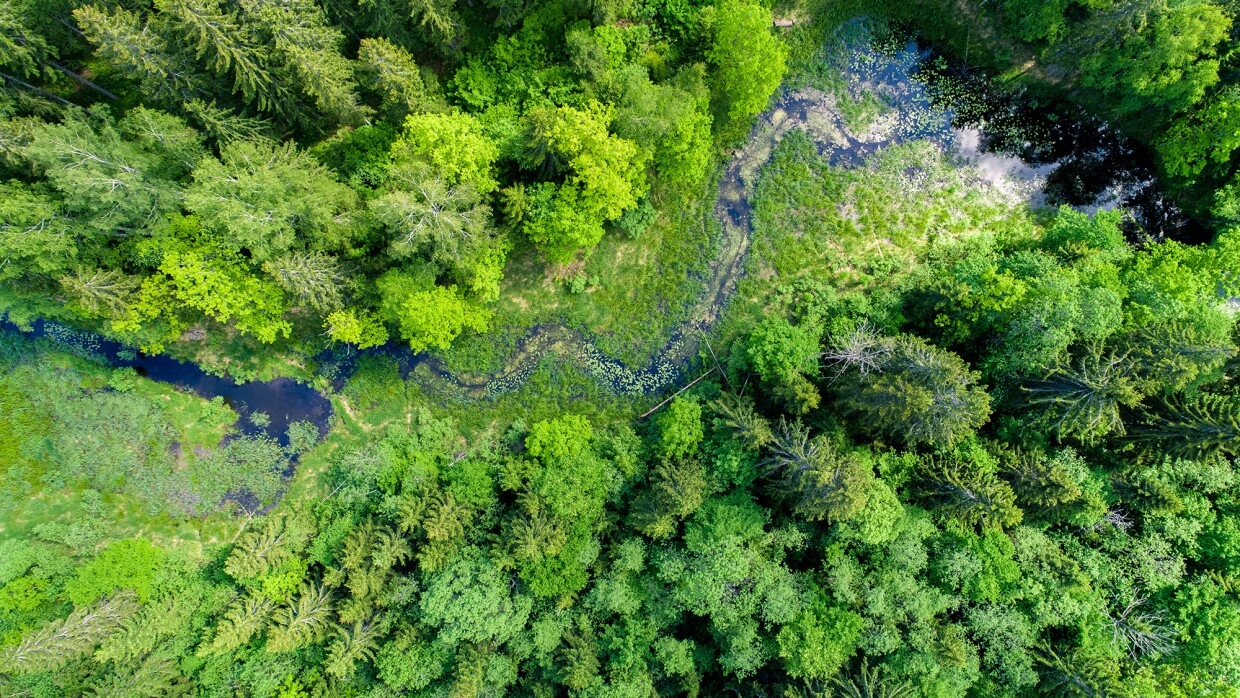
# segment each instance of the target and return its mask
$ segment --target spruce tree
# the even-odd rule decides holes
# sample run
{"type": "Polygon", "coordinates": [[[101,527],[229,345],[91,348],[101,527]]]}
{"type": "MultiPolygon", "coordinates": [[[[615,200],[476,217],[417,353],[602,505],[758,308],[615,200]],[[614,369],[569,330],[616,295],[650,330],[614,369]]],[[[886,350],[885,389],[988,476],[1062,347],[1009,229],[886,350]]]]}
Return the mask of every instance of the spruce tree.
{"type": "Polygon", "coordinates": [[[272,652],[286,652],[298,649],[321,640],[331,625],[330,617],[333,605],[331,589],[324,585],[311,584],[303,585],[296,599],[276,610],[270,623],[267,627],[267,649],[272,652]]]}
{"type": "Polygon", "coordinates": [[[120,628],[125,621],[136,613],[138,608],[135,594],[131,591],[121,591],[92,605],[76,609],[65,619],[50,622],[22,637],[19,642],[0,649],[0,673],[22,674],[54,670],[89,653],[95,646],[120,628]]]}
{"type": "Polygon", "coordinates": [[[406,116],[430,105],[432,101],[420,70],[411,55],[401,47],[381,37],[362,39],[358,50],[359,71],[363,84],[381,97],[380,112],[388,121],[399,122],[406,116]]]}
{"type": "Polygon", "coordinates": [[[1161,409],[1147,412],[1146,420],[1136,431],[1134,439],[1148,446],[1155,446],[1163,453],[1203,459],[1219,454],[1234,456],[1240,454],[1240,398],[1213,394],[1200,394],[1194,397],[1174,399],[1163,404],[1161,409]]]}
{"type": "Polygon", "coordinates": [[[335,257],[319,252],[302,252],[294,251],[263,263],[263,271],[296,301],[321,314],[327,314],[341,307],[342,303],[341,285],[345,281],[335,257]]]}
{"type": "Polygon", "coordinates": [[[882,347],[866,349],[860,355],[873,358],[865,361],[851,359],[842,363],[846,368],[834,385],[840,406],[868,429],[913,444],[925,444],[938,447],[949,446],[972,434],[987,421],[990,413],[990,398],[982,388],[976,385],[979,377],[960,357],[910,334],[882,340],[882,347]]]}
{"type": "Polygon", "coordinates": [[[200,645],[198,655],[207,655],[228,653],[241,646],[260,633],[267,625],[274,609],[271,600],[265,597],[243,596],[232,603],[221,620],[217,622],[211,642],[200,645]]]}
{"type": "Polygon", "coordinates": [[[178,55],[159,32],[151,29],[137,12],[121,7],[110,10],[96,5],[87,5],[73,10],[73,16],[86,39],[97,46],[97,55],[139,81],[146,96],[164,107],[180,104],[204,96],[206,83],[198,70],[187,57],[178,55]]]}
{"type": "Polygon", "coordinates": [[[1136,387],[1133,375],[1133,366],[1126,355],[1106,354],[1098,347],[1089,350],[1077,362],[1060,364],[1041,379],[1024,388],[1029,396],[1028,403],[1039,412],[1039,422],[1061,438],[1072,437],[1086,443],[1094,443],[1111,434],[1122,435],[1126,432],[1121,408],[1136,406],[1142,398],[1136,387]]]}

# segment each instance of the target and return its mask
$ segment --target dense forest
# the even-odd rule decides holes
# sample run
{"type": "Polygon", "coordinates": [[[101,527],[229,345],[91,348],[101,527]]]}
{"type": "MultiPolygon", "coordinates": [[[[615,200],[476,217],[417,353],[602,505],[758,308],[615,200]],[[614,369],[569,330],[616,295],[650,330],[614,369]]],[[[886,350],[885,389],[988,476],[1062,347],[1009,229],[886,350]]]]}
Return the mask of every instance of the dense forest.
{"type": "Polygon", "coordinates": [[[1240,3],[1221,0],[0,0],[0,399],[0,696],[403,696],[909,698],[1071,696],[1134,698],[1240,697],[1240,3]],[[846,77],[846,66],[896,56],[912,37],[933,48],[939,75],[981,75],[1000,92],[1093,115],[1152,164],[1160,196],[1201,234],[1190,240],[1119,207],[1051,205],[1014,195],[933,139],[888,140],[843,164],[829,142],[878,143],[902,113],[876,84],[846,77]],[[274,386],[265,395],[330,403],[330,418],[293,419],[291,407],[205,397],[206,380],[274,386]],[[143,358],[172,356],[204,378],[177,383],[148,374],[143,358]],[[820,106],[789,128],[788,94],[820,106]],[[648,374],[608,382],[598,377],[649,364],[648,374]]]}

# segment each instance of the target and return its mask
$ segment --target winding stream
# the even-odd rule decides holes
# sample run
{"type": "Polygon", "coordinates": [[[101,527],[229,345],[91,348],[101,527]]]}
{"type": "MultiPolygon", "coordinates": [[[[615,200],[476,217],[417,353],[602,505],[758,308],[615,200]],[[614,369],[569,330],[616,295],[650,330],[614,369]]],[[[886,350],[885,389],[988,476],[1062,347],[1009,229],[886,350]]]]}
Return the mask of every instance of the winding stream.
{"type": "MultiPolygon", "coordinates": [[[[370,351],[396,357],[405,374],[440,395],[467,400],[488,399],[518,389],[548,355],[574,362],[613,393],[631,395],[663,392],[681,382],[701,340],[725,309],[744,272],[750,241],[750,200],[760,171],[781,139],[795,128],[807,132],[831,165],[854,168],[882,149],[907,141],[928,140],[977,173],[979,185],[993,185],[1036,206],[1067,203],[1087,210],[1120,206],[1136,208],[1133,220],[1142,228],[1184,232],[1184,218],[1159,195],[1147,159],[1101,122],[1060,108],[1030,106],[1019,97],[998,93],[972,75],[944,68],[945,62],[914,41],[876,43],[854,24],[849,29],[863,38],[849,41],[827,61],[844,79],[847,96],[854,100],[877,97],[886,108],[869,121],[850,126],[840,107],[841,93],[812,88],[781,91],[772,107],[758,118],[744,147],[734,152],[720,178],[715,212],[723,231],[701,295],[688,315],[647,366],[631,367],[604,355],[583,333],[555,323],[534,328],[520,343],[503,371],[489,375],[451,374],[439,359],[390,346],[370,351]]],[[[220,395],[243,415],[258,411],[271,415],[270,435],[282,438],[288,423],[307,419],[325,431],[332,410],[328,399],[313,389],[288,379],[240,384],[213,376],[193,365],[162,356],[139,356],[120,344],[39,322],[34,332],[54,338],[66,332],[114,365],[131,366],[147,376],[211,398],[220,395]]]]}

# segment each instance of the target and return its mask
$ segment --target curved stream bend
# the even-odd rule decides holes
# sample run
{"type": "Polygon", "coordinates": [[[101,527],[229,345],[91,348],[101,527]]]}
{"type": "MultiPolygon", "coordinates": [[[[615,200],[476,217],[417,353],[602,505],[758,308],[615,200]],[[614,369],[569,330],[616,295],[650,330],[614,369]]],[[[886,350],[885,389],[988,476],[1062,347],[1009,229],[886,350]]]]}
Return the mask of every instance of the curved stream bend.
{"type": "Polygon", "coordinates": [[[850,62],[839,67],[853,89],[880,95],[892,109],[860,132],[852,132],[837,106],[836,96],[811,88],[781,93],[775,105],[759,116],[745,145],[734,153],[719,183],[715,211],[723,232],[702,293],[686,320],[681,323],[647,366],[634,369],[601,353],[583,333],[559,324],[540,325],[518,343],[518,349],[505,370],[489,375],[451,373],[440,360],[422,353],[407,361],[407,369],[413,376],[419,367],[425,367],[430,376],[418,376],[438,390],[466,399],[492,398],[520,387],[548,354],[574,361],[614,393],[634,395],[664,391],[682,379],[684,368],[697,351],[699,340],[720,316],[743,274],[751,233],[749,200],[754,191],[759,172],[769,160],[777,144],[793,129],[803,129],[818,143],[820,151],[831,163],[843,166],[857,165],[882,148],[909,140],[932,139],[947,148],[953,140],[949,113],[932,105],[925,86],[910,75],[927,54],[910,43],[892,56],[863,46],[849,52],[850,62]]]}

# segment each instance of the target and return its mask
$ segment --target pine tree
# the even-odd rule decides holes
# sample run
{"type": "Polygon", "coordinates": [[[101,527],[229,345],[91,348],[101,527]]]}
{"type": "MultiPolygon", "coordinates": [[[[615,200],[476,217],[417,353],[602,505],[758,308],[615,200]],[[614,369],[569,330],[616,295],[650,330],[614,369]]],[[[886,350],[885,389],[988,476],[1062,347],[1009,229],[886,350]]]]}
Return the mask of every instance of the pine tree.
{"type": "Polygon", "coordinates": [[[396,532],[384,526],[377,525],[372,519],[368,519],[350,533],[346,539],[339,558],[340,568],[344,576],[344,582],[356,602],[368,602],[381,592],[390,577],[394,567],[408,560],[412,554],[408,541],[396,532]]]}
{"type": "Polygon", "coordinates": [[[749,449],[756,450],[766,446],[774,437],[769,422],[754,410],[752,400],[736,396],[731,393],[723,393],[720,398],[707,405],[719,415],[715,422],[734,431],[742,443],[749,449]]]}
{"type": "Polygon", "coordinates": [[[1132,365],[1126,355],[1104,354],[1098,347],[1087,352],[1077,363],[1062,364],[1051,370],[1044,379],[1025,388],[1030,395],[1029,404],[1041,411],[1040,422],[1061,437],[1074,437],[1085,443],[1094,443],[1111,434],[1122,435],[1126,432],[1121,412],[1121,407],[1133,407],[1139,403],[1142,396],[1136,389],[1132,376],[1132,365]]]}
{"type": "Polygon", "coordinates": [[[522,503],[525,511],[515,517],[511,525],[507,528],[506,549],[515,561],[525,563],[536,564],[546,557],[558,555],[568,540],[568,535],[564,528],[547,515],[545,506],[528,506],[533,497],[524,497],[522,503]]]}
{"type": "Polygon", "coordinates": [[[90,606],[77,609],[66,618],[48,623],[41,628],[26,635],[16,644],[0,649],[0,673],[21,674],[54,670],[73,660],[83,657],[95,646],[120,628],[125,621],[138,611],[136,596],[132,591],[121,591],[90,606]]]}
{"type": "Polygon", "coordinates": [[[983,389],[975,385],[979,378],[959,356],[934,346],[911,334],[883,340],[882,352],[872,347],[862,352],[877,364],[872,367],[868,361],[854,360],[835,383],[840,405],[871,430],[894,436],[909,443],[923,443],[933,446],[949,446],[970,435],[989,419],[990,399],[983,389]]]}
{"type": "Polygon", "coordinates": [[[235,579],[248,579],[266,575],[283,564],[303,548],[309,537],[308,522],[299,514],[267,517],[252,529],[240,536],[235,547],[225,563],[225,572],[235,579]]]}
{"type": "Polygon", "coordinates": [[[276,610],[267,631],[267,649],[272,652],[285,652],[297,649],[320,640],[329,628],[332,609],[332,596],[330,588],[323,585],[308,584],[303,586],[296,600],[276,610]]]}
{"type": "Polygon", "coordinates": [[[1145,423],[1135,432],[1134,439],[1165,453],[1193,458],[1207,458],[1220,453],[1233,456],[1240,455],[1240,398],[1211,394],[1201,394],[1192,398],[1182,398],[1165,403],[1160,411],[1147,411],[1145,423]]]}
{"type": "MultiPolygon", "coordinates": [[[[34,78],[42,76],[47,70],[47,61],[56,56],[56,50],[41,36],[30,31],[19,12],[16,3],[6,1],[0,3],[0,69],[24,78],[34,78]]],[[[0,73],[0,77],[7,77],[4,73],[0,73]]]]}
{"type": "Polygon", "coordinates": [[[1107,513],[1107,504],[1102,491],[1102,482],[1091,473],[1087,464],[1071,448],[1060,451],[1050,459],[1043,452],[1014,450],[1002,454],[1005,474],[1023,507],[1049,518],[1069,521],[1087,527],[1102,518],[1107,513]]]}
{"type": "Polygon", "coordinates": [[[358,620],[350,627],[338,627],[338,636],[328,647],[325,667],[328,674],[338,679],[345,680],[351,679],[355,673],[357,663],[373,659],[380,634],[378,627],[375,623],[358,620]]]}
{"type": "Polygon", "coordinates": [[[223,147],[239,141],[249,142],[272,141],[274,130],[271,124],[261,119],[239,115],[230,109],[219,107],[214,100],[209,103],[198,98],[185,103],[183,107],[185,112],[204,133],[223,147]]]}
{"type": "Polygon", "coordinates": [[[882,676],[882,667],[874,667],[871,671],[867,659],[863,658],[858,672],[852,675],[842,675],[833,680],[832,685],[835,690],[834,697],[839,698],[912,698],[915,694],[913,687],[906,682],[891,680],[882,676]]]}
{"type": "Polygon", "coordinates": [[[319,252],[291,252],[264,263],[263,270],[273,281],[291,296],[318,313],[325,314],[339,308],[342,303],[341,286],[345,277],[341,274],[336,258],[319,252]]]}
{"type": "Polygon", "coordinates": [[[194,141],[195,134],[179,120],[165,114],[149,120],[150,110],[135,109],[118,124],[113,121],[105,108],[90,111],[69,113],[61,124],[45,124],[34,130],[24,154],[47,177],[49,182],[61,195],[66,209],[99,233],[110,235],[142,228],[159,221],[179,208],[182,194],[179,180],[186,170],[182,158],[191,158],[198,145],[194,141]],[[154,126],[159,127],[163,142],[145,130],[154,126]]]}
{"type": "Polygon", "coordinates": [[[176,695],[185,695],[189,693],[190,687],[178,671],[176,661],[171,657],[163,655],[153,655],[146,657],[133,671],[117,671],[107,674],[103,680],[91,687],[86,695],[101,698],[113,698],[117,696],[128,698],[165,698],[176,695]]]}
{"type": "Polygon", "coordinates": [[[258,0],[240,0],[243,25],[252,27],[270,48],[270,54],[280,71],[305,95],[313,101],[319,113],[335,124],[361,124],[367,116],[367,109],[359,104],[354,90],[353,65],[339,51],[344,39],[340,31],[329,24],[321,9],[311,0],[291,0],[275,3],[258,0]]]}
{"type": "Polygon", "coordinates": [[[114,65],[123,72],[136,78],[141,82],[143,92],[158,103],[169,106],[189,101],[204,94],[204,82],[193,65],[176,54],[157,31],[152,31],[136,12],[118,7],[110,12],[100,6],[88,5],[74,10],[73,15],[87,40],[96,45],[98,56],[114,65]]]}
{"type": "Polygon", "coordinates": [[[212,641],[199,646],[198,654],[202,656],[228,653],[244,644],[263,630],[272,615],[273,605],[269,598],[246,596],[236,600],[228,609],[222,619],[216,624],[212,641]]]}
{"type": "Polygon", "coordinates": [[[698,458],[663,458],[652,472],[648,489],[634,502],[631,519],[635,527],[653,539],[665,539],[675,534],[680,521],[692,514],[703,502],[709,486],[705,470],[698,458]]]}
{"type": "Polygon", "coordinates": [[[410,54],[402,48],[381,37],[361,39],[358,56],[364,84],[381,98],[380,110],[385,119],[399,123],[406,116],[422,109],[432,103],[419,68],[410,54]]]}
{"type": "Polygon", "coordinates": [[[441,49],[450,50],[457,41],[462,25],[459,15],[455,7],[455,0],[411,0],[411,15],[413,19],[417,20],[418,24],[441,49]]]}
{"type": "Polygon", "coordinates": [[[126,621],[121,628],[106,639],[94,655],[95,662],[113,662],[119,665],[131,663],[149,655],[157,649],[162,642],[187,630],[192,616],[202,602],[201,593],[204,587],[194,586],[166,596],[147,604],[135,615],[126,621]]]}
{"type": "Polygon", "coordinates": [[[775,489],[787,500],[791,502],[798,513],[811,521],[846,521],[856,516],[866,505],[870,488],[874,478],[870,465],[852,454],[839,453],[832,442],[824,435],[810,436],[808,430],[800,422],[788,423],[782,421],[772,442],[765,463],[768,474],[775,482],[775,489]]]}
{"type": "Polygon", "coordinates": [[[1053,696],[1094,696],[1101,697],[1126,695],[1123,689],[1118,664],[1111,658],[1090,656],[1083,650],[1077,647],[1061,652],[1046,644],[1042,644],[1035,656],[1043,668],[1043,680],[1038,687],[1053,696]]]}
{"type": "Polygon", "coordinates": [[[248,27],[239,22],[234,14],[221,8],[219,0],[159,0],[155,3],[161,18],[168,26],[164,31],[165,35],[177,37],[178,41],[183,42],[198,61],[204,61],[208,67],[218,75],[232,77],[234,90],[239,91],[247,103],[254,103],[263,111],[271,110],[290,97],[287,93],[287,87],[272,78],[267,69],[270,59],[268,53],[251,33],[248,27]]]}
{"type": "Polygon", "coordinates": [[[1237,349],[1231,340],[1231,323],[1216,322],[1196,323],[1169,321],[1146,325],[1131,340],[1129,357],[1133,364],[1134,374],[1140,382],[1144,394],[1182,392],[1203,380],[1218,376],[1226,361],[1237,355],[1237,349]]]}
{"type": "Polygon", "coordinates": [[[998,478],[996,474],[975,461],[949,457],[934,456],[927,459],[919,474],[924,495],[935,503],[936,510],[971,526],[1006,528],[1020,523],[1023,515],[1015,503],[1015,494],[1010,486],[998,478]]]}
{"type": "Polygon", "coordinates": [[[71,274],[60,277],[59,282],[71,302],[86,315],[92,317],[119,317],[125,312],[140,283],[138,279],[115,269],[104,270],[80,267],[71,274]]]}
{"type": "Polygon", "coordinates": [[[587,625],[582,632],[571,630],[565,633],[559,655],[561,683],[573,690],[583,690],[589,687],[597,680],[600,667],[597,644],[587,625]]]}

